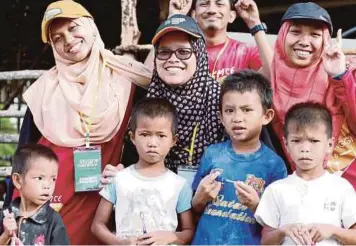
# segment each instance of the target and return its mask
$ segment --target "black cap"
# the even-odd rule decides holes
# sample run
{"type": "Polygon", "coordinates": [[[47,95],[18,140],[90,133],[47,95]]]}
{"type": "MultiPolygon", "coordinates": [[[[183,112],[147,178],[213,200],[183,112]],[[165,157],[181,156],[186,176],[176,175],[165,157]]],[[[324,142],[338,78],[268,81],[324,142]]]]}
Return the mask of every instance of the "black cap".
{"type": "Polygon", "coordinates": [[[161,37],[167,33],[174,31],[181,31],[186,33],[194,37],[199,38],[204,38],[204,34],[203,33],[194,19],[188,16],[180,14],[175,14],[170,17],[161,24],[158,28],[152,40],[152,44],[154,45],[161,37]]]}
{"type": "Polygon", "coordinates": [[[294,4],[287,9],[289,10],[287,10],[282,18],[282,23],[287,20],[303,19],[307,19],[320,21],[326,23],[331,35],[333,31],[333,28],[331,18],[327,11],[323,8],[316,4],[312,2],[307,2],[309,3],[300,3],[294,4]]]}

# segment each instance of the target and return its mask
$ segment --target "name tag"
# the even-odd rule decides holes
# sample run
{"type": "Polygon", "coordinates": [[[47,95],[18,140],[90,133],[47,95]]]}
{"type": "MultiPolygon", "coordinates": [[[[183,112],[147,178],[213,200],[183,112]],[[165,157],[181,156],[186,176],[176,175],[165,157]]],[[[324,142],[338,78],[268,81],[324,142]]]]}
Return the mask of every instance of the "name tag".
{"type": "Polygon", "coordinates": [[[91,191],[95,191],[99,190],[100,181],[101,175],[101,150],[100,146],[92,146],[88,148],[84,147],[80,147],[74,148],[74,157],[75,179],[75,192],[91,191]]]}
{"type": "Polygon", "coordinates": [[[177,174],[182,177],[185,178],[190,186],[191,187],[195,176],[197,171],[197,167],[196,166],[184,165],[179,165],[177,169],[177,174]]]}

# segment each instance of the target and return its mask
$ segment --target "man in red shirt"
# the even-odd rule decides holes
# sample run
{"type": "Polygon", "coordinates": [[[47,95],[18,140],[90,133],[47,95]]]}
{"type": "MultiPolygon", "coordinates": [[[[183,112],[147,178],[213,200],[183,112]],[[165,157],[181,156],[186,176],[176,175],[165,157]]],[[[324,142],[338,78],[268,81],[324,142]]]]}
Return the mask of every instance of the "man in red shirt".
{"type": "MultiPolygon", "coordinates": [[[[252,0],[238,0],[234,5],[233,0],[170,0],[169,11],[169,15],[178,14],[188,14],[191,9],[191,16],[196,19],[197,23],[204,33],[207,46],[207,50],[209,58],[209,70],[213,78],[221,82],[226,76],[239,70],[248,68],[259,71],[269,78],[273,53],[272,49],[267,40],[265,32],[265,25],[260,21],[258,9],[256,3],[252,0]],[[257,46],[246,44],[230,38],[227,33],[227,29],[228,23],[232,23],[239,15],[245,22],[255,39],[257,46]]],[[[153,53],[152,51],[146,60],[146,65],[152,66],[153,62],[153,53]]]]}

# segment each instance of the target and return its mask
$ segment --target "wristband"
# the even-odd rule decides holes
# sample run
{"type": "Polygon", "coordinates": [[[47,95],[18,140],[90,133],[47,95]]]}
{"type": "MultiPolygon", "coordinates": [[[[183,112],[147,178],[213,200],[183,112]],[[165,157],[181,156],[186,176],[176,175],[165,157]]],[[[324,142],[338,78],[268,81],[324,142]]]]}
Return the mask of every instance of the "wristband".
{"type": "Polygon", "coordinates": [[[267,27],[265,23],[261,22],[261,23],[256,25],[250,29],[250,32],[253,37],[257,32],[262,31],[266,32],[267,31],[267,27]]]}

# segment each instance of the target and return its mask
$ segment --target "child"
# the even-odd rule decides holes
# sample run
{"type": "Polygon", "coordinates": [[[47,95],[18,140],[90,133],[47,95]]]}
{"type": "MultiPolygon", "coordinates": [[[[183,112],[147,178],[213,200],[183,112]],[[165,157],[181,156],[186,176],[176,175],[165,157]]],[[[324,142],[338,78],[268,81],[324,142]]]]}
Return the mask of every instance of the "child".
{"type": "Polygon", "coordinates": [[[283,160],[259,140],[262,127],[272,120],[274,113],[271,108],[272,98],[272,92],[268,80],[258,73],[251,70],[245,70],[228,76],[223,83],[220,98],[220,118],[231,140],[209,146],[204,153],[201,163],[193,183],[193,190],[196,190],[192,205],[194,211],[202,214],[192,244],[217,244],[234,244],[239,245],[260,243],[260,229],[253,216],[254,211],[259,201],[259,197],[267,186],[271,183],[286,176],[286,168],[283,160]],[[212,224],[216,229],[212,230],[212,224]]]}
{"type": "Polygon", "coordinates": [[[258,222],[264,226],[262,237],[262,244],[294,244],[311,245],[315,243],[319,245],[356,244],[356,194],[350,183],[344,178],[330,174],[323,169],[334,146],[332,135],[332,114],[323,106],[316,103],[302,103],[294,105],[287,113],[285,120],[285,145],[296,167],[296,171],[286,179],[276,182],[267,188],[263,195],[255,215],[258,222]]]}
{"type": "Polygon", "coordinates": [[[137,104],[134,109],[129,123],[131,140],[135,144],[140,160],[117,174],[112,183],[107,185],[100,193],[102,197],[92,225],[92,231],[103,243],[112,244],[189,244],[194,234],[191,210],[191,202],[192,192],[185,179],[175,174],[164,166],[164,160],[170,149],[176,142],[177,119],[174,107],[165,99],[146,98],[137,104]],[[106,226],[115,205],[116,237],[106,226]],[[180,231],[176,231],[179,222],[180,231]]]}
{"type": "Polygon", "coordinates": [[[8,244],[10,238],[17,234],[16,243],[22,243],[26,245],[69,245],[70,243],[63,223],[60,215],[51,208],[49,204],[54,191],[58,170],[58,159],[55,153],[50,149],[44,146],[37,144],[21,146],[16,152],[14,156],[12,170],[12,180],[16,188],[19,190],[20,196],[11,202],[8,208],[0,212],[0,245],[8,244]]]}

